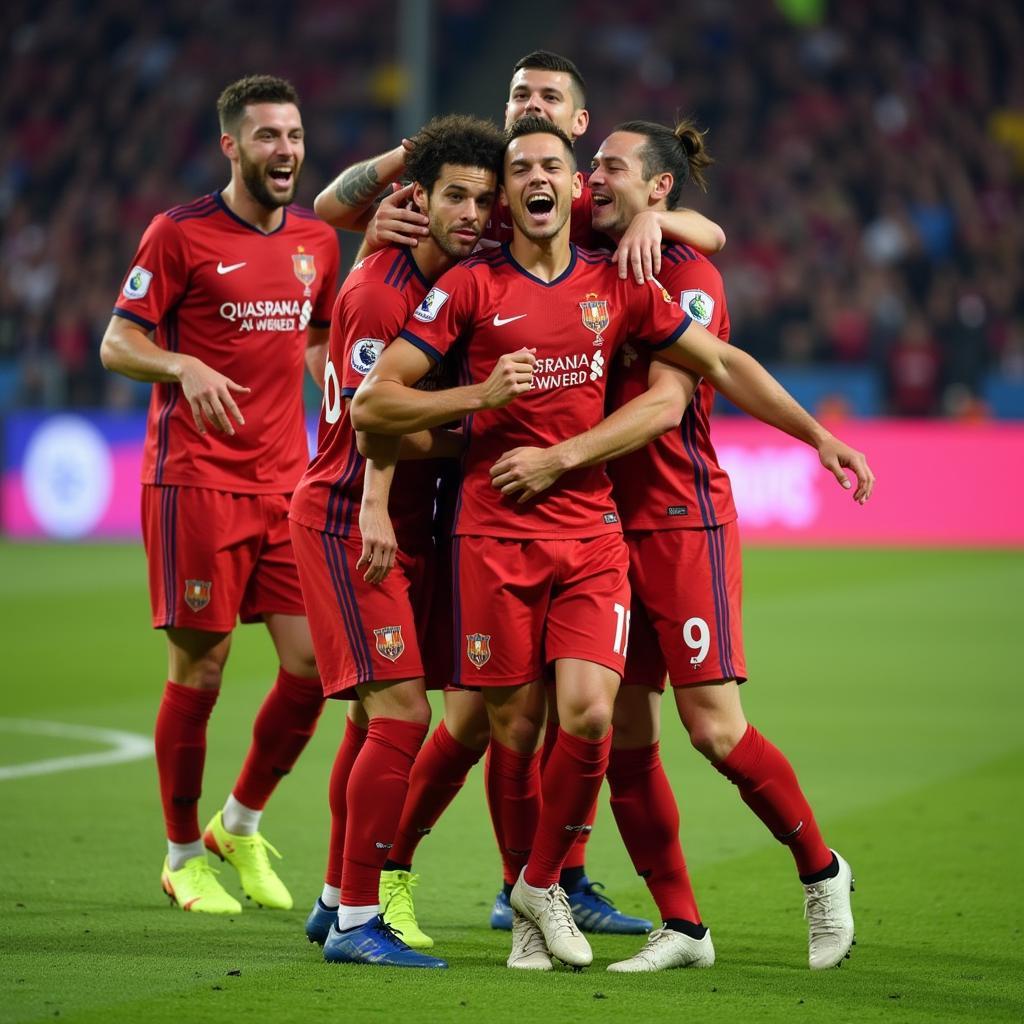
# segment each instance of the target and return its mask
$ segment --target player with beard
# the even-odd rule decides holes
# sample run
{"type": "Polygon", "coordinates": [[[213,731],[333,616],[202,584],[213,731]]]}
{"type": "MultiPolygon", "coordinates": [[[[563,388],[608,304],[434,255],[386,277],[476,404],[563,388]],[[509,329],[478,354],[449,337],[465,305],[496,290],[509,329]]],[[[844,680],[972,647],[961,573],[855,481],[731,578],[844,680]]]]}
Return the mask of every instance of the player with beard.
{"type": "Polygon", "coordinates": [[[522,867],[509,899],[516,913],[509,967],[550,970],[552,956],[576,967],[591,963],[592,951],[575,923],[558,875],[565,858],[593,805],[609,759],[612,711],[625,661],[629,611],[628,556],[604,467],[595,464],[563,477],[535,502],[519,505],[491,485],[490,469],[503,453],[519,447],[547,447],[597,425],[603,414],[607,366],[626,340],[648,346],[707,379],[743,409],[815,446],[826,464],[867,471],[863,457],[824,431],[751,357],[722,345],[678,307],[656,282],[623,281],[611,256],[577,249],[569,240],[570,203],[581,187],[569,138],[548,120],[526,117],[509,128],[502,191],[515,225],[513,242],[466,261],[440,278],[395,342],[387,348],[354,397],[350,415],[357,430],[407,434],[465,415],[468,438],[455,532],[456,632],[461,649],[455,679],[481,686],[490,718],[492,755],[505,753],[521,767],[504,777],[497,830],[526,837],[526,847],[517,851],[522,867]],[[530,790],[544,708],[543,671],[553,665],[560,726],[542,783],[543,803],[530,790]],[[519,397],[504,409],[483,409],[473,389],[509,356],[520,358],[519,397]],[[426,395],[411,386],[458,341],[465,342],[463,387],[426,395]]]}
{"type": "MultiPolygon", "coordinates": [[[[673,368],[652,360],[640,346],[625,345],[609,384],[609,409],[618,410],[594,430],[548,449],[523,449],[505,454],[491,469],[495,487],[521,501],[530,501],[566,472],[609,459],[609,472],[629,551],[633,595],[629,653],[613,719],[615,731],[608,771],[613,808],[637,871],[646,880],[665,923],[638,954],[609,968],[630,973],[713,963],[710,934],[701,934],[697,909],[678,838],[679,815],[658,754],[660,706],[667,670],[679,715],[693,745],[737,787],[743,800],[777,839],[791,849],[804,888],[811,969],[832,967],[848,954],[853,938],[850,865],[825,844],[788,759],[744,718],[738,684],[747,679],[741,632],[741,558],[731,486],[711,443],[709,416],[715,392],[706,381],[696,387],[673,368]]],[[[591,175],[594,228],[617,240],[639,211],[674,207],[687,179],[705,189],[704,170],[710,163],[701,133],[686,120],[673,128],[639,120],[620,124],[599,148],[591,175]]],[[[684,245],[666,247],[660,282],[694,318],[727,343],[729,322],[721,276],[709,261],[684,245]]],[[[853,497],[862,504],[870,495],[874,479],[862,476],[853,497]]]]}
{"type": "MultiPolygon", "coordinates": [[[[411,868],[418,843],[432,830],[488,746],[489,726],[482,697],[471,689],[449,686],[445,692],[445,716],[416,759],[405,813],[382,877],[382,898],[389,921],[417,942],[431,942],[417,923],[411,890],[418,880],[411,868]]],[[[405,175],[414,142],[406,140],[392,150],[346,169],[315,200],[317,213],[334,226],[366,233],[361,254],[388,244],[415,246],[428,230],[426,216],[411,203],[412,184],[386,194],[378,208],[373,205],[379,194],[405,175]]],[[[539,49],[521,58],[514,66],[504,112],[506,129],[524,116],[545,117],[576,141],[589,126],[585,83],[576,63],[561,55],[539,49]]],[[[660,269],[662,234],[712,253],[725,243],[720,227],[693,210],[648,211],[638,216],[622,238],[616,253],[622,277],[630,267],[638,282],[660,269]]],[[[586,931],[637,934],[650,931],[651,921],[623,913],[586,874],[585,855],[596,812],[596,806],[567,861],[561,881],[568,892],[578,923],[586,931]]],[[[494,901],[489,921],[494,928],[511,929],[513,917],[508,898],[515,880],[514,859],[506,850],[518,841],[497,835],[503,862],[503,887],[494,901]]],[[[608,239],[592,230],[589,188],[572,200],[571,241],[589,247],[608,245],[608,239]]],[[[510,240],[512,229],[507,209],[500,204],[489,220],[481,246],[494,246],[510,240]]],[[[557,708],[551,693],[541,764],[545,767],[557,737],[557,708]]],[[[501,786],[498,774],[519,769],[488,758],[486,795],[493,803],[501,786]]]]}
{"type": "MultiPolygon", "coordinates": [[[[438,624],[436,614],[450,616],[450,592],[434,541],[432,521],[438,455],[457,455],[462,443],[427,431],[402,439],[410,459],[395,466],[399,438],[376,439],[357,436],[348,413],[348,403],[382,351],[424,299],[434,279],[474,249],[494,203],[505,140],[494,126],[464,116],[437,117],[418,133],[410,164],[417,204],[427,214],[431,231],[418,247],[390,246],[364,259],[350,273],[334,305],[318,451],[295,492],[290,510],[291,530],[324,689],[329,696],[357,701],[361,715],[351,714],[331,778],[332,838],[325,887],[305,925],[310,940],[323,942],[327,961],[445,968],[445,962],[409,947],[428,945],[416,933],[393,930],[380,915],[379,875],[397,828],[414,759],[431,720],[424,687],[450,680],[450,626],[438,624]],[[395,478],[387,507],[374,505],[375,489],[369,485],[364,499],[364,470],[395,478]],[[389,535],[393,523],[394,539],[382,560],[381,531],[389,535]],[[372,446],[383,439],[388,450],[372,446]]],[[[499,368],[479,391],[486,407],[497,407],[512,398],[499,368]]],[[[443,386],[446,375],[439,365],[416,384],[424,392],[443,386]]]]}
{"type": "Polygon", "coordinates": [[[289,82],[268,76],[250,76],[228,86],[218,99],[222,151],[232,167],[226,188],[156,216],[143,236],[100,347],[104,367],[153,385],[142,471],[142,525],[148,561],[153,626],[166,631],[169,671],[155,729],[156,762],[169,846],[160,881],[168,895],[186,911],[236,914],[242,907],[221,885],[207,861],[204,845],[237,868],[246,895],[263,906],[289,909],[292,897],[269,863],[270,846],[258,832],[262,810],[278,782],[289,772],[314,730],[324,700],[288,532],[288,499],[309,461],[301,391],[304,364],[318,384],[323,378],[329,319],[339,261],[337,237],[308,210],[292,205],[304,157],[304,135],[297,95],[289,82]],[[265,622],[280,661],[278,675],[255,720],[252,746],[227,802],[200,834],[198,816],[208,720],[218,696],[236,622],[265,622]]]}

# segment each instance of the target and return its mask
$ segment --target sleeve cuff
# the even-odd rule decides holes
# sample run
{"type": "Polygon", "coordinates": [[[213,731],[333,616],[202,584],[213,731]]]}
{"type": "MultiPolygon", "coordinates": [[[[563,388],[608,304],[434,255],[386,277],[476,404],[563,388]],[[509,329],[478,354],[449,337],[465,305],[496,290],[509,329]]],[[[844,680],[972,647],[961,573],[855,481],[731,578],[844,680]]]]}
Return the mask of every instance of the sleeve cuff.
{"type": "Polygon", "coordinates": [[[684,314],[684,318],[675,329],[667,338],[660,342],[650,345],[651,351],[659,351],[668,347],[675,343],[685,330],[689,327],[692,322],[692,317],[688,314],[684,314]]]}
{"type": "Polygon", "coordinates": [[[121,317],[143,326],[148,331],[155,330],[157,324],[146,319],[136,314],[115,306],[113,310],[113,315],[121,317]]]}
{"type": "Polygon", "coordinates": [[[435,362],[440,362],[442,358],[442,354],[428,343],[417,336],[407,329],[403,329],[400,333],[399,336],[420,350],[435,362]]]}

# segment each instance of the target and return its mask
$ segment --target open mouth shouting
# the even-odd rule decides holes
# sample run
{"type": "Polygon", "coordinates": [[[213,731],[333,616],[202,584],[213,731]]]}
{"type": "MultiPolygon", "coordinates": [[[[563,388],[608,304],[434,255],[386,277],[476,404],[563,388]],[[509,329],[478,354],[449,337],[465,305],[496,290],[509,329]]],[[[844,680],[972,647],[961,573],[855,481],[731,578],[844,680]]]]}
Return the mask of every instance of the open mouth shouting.
{"type": "Polygon", "coordinates": [[[273,165],[268,168],[267,175],[272,190],[279,194],[287,194],[295,187],[296,168],[294,163],[290,163],[273,165]]]}
{"type": "Polygon", "coordinates": [[[540,190],[534,190],[527,194],[524,205],[528,220],[534,225],[538,227],[546,226],[552,223],[556,204],[553,196],[547,192],[540,190]]]}

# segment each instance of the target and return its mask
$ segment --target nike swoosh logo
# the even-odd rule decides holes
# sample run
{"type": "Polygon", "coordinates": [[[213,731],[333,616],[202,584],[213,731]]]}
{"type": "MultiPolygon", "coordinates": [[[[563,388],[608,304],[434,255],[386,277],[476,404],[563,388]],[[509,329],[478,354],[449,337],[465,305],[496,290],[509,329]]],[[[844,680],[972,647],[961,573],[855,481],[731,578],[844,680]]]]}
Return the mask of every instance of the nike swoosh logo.
{"type": "Polygon", "coordinates": [[[245,266],[246,262],[245,261],[231,265],[225,266],[222,262],[218,262],[217,269],[218,274],[222,275],[230,273],[245,266]]]}
{"type": "Polygon", "coordinates": [[[523,314],[506,318],[502,318],[496,313],[492,322],[495,327],[499,327],[525,317],[528,314],[523,314]]]}

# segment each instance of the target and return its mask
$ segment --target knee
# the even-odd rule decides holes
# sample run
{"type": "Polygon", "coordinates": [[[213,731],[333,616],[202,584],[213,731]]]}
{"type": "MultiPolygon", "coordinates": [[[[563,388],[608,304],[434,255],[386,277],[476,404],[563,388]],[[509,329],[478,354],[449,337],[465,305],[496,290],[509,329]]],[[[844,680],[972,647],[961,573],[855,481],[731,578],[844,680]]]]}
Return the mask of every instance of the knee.
{"type": "Polygon", "coordinates": [[[712,716],[699,717],[687,725],[691,745],[710,761],[717,763],[725,759],[738,743],[746,729],[746,721],[741,723],[716,718],[712,716]]]}
{"type": "Polygon", "coordinates": [[[596,741],[602,739],[609,732],[612,722],[612,713],[610,707],[595,703],[579,710],[574,710],[570,715],[564,715],[560,724],[562,729],[570,734],[586,740],[596,741]]]}
{"type": "Polygon", "coordinates": [[[183,685],[200,690],[219,690],[222,684],[223,674],[223,662],[210,658],[203,658],[190,665],[184,677],[181,681],[183,685]]]}
{"type": "Polygon", "coordinates": [[[485,716],[482,722],[477,720],[469,721],[459,721],[454,723],[446,722],[446,727],[450,736],[462,745],[470,749],[482,751],[488,746],[491,733],[489,723],[485,716]]]}

